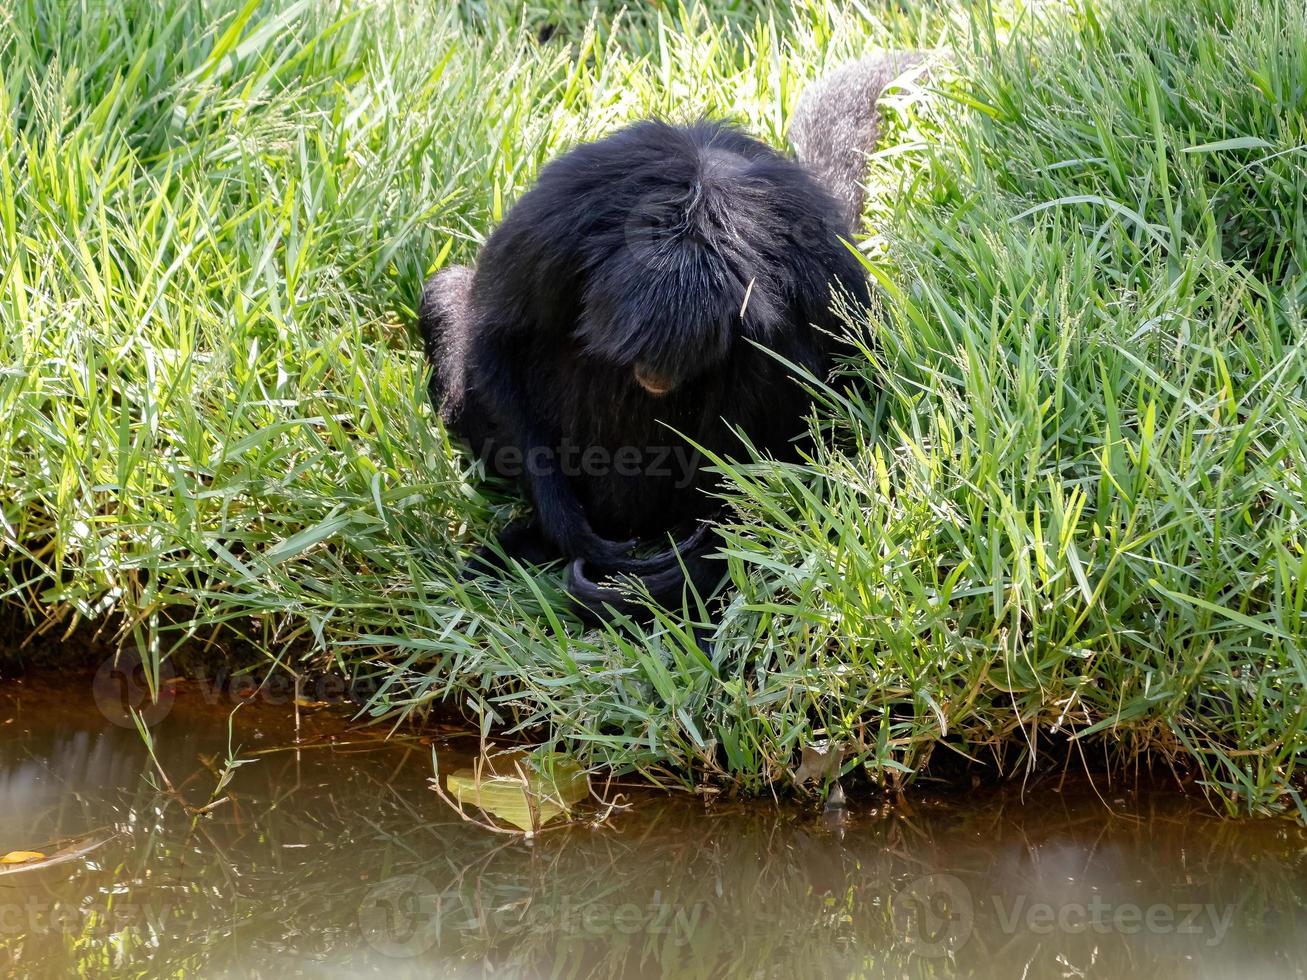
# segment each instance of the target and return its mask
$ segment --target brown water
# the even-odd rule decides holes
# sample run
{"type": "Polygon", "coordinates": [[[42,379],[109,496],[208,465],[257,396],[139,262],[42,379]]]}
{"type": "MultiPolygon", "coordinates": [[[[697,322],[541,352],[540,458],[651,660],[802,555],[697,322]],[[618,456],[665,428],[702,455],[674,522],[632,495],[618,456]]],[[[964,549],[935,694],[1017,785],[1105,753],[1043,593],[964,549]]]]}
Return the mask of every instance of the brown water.
{"type": "Polygon", "coordinates": [[[0,876],[0,976],[103,976],[729,976],[1260,977],[1301,975],[1307,966],[1307,833],[1288,821],[1224,821],[1191,796],[1061,789],[1052,781],[1017,790],[933,799],[918,793],[910,806],[854,804],[842,820],[767,802],[708,806],[695,799],[624,789],[628,807],[600,827],[574,826],[525,841],[466,824],[428,789],[434,743],[444,769],[467,763],[459,740],[408,737],[386,743],[325,711],[303,715],[297,747],[291,707],[256,696],[234,715],[230,746],[244,760],[219,795],[231,798],[197,819],[186,811],[210,801],[229,746],[230,690],[183,688],[170,708],[150,716],[158,761],[175,790],[164,789],[138,732],[106,719],[86,684],[41,685],[30,681],[0,687],[0,851],[98,848],[53,865],[0,876]]]}

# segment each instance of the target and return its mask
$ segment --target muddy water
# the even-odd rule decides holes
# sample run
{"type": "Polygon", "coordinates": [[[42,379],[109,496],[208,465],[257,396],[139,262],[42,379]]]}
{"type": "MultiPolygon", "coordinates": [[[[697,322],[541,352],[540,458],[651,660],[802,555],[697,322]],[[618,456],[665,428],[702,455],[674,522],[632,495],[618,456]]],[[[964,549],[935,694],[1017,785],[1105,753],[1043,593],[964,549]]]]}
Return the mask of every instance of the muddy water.
{"type": "Polygon", "coordinates": [[[0,686],[0,853],[25,848],[65,859],[0,876],[0,976],[621,976],[742,976],[1247,977],[1301,975],[1307,964],[1307,834],[1289,821],[1220,821],[1200,799],[1040,784],[1025,790],[934,799],[919,793],[911,806],[854,805],[843,819],[765,803],[706,806],[700,801],[625,788],[625,809],[601,827],[573,826],[526,842],[466,824],[428,789],[434,744],[444,769],[467,763],[466,748],[453,738],[377,740],[328,711],[303,711],[297,736],[287,699],[253,697],[230,719],[233,694],[182,688],[168,710],[150,716],[157,768],[138,733],[101,713],[89,685],[22,682],[0,686]],[[228,754],[244,761],[217,790],[228,754]],[[199,818],[186,809],[223,799],[199,818]]]}

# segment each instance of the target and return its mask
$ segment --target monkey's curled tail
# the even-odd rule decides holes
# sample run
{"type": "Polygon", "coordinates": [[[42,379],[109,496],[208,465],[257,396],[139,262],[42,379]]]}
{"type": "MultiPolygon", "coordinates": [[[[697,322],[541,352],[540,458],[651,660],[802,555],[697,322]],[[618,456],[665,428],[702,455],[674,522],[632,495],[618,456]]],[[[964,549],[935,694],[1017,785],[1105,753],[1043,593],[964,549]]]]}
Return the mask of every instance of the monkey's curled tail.
{"type": "Polygon", "coordinates": [[[868,155],[874,150],[880,128],[879,97],[887,86],[899,76],[923,62],[926,56],[916,52],[892,52],[872,55],[839,67],[804,91],[793,114],[788,133],[799,160],[823,182],[839,203],[850,228],[859,227],[863,209],[868,155]]]}

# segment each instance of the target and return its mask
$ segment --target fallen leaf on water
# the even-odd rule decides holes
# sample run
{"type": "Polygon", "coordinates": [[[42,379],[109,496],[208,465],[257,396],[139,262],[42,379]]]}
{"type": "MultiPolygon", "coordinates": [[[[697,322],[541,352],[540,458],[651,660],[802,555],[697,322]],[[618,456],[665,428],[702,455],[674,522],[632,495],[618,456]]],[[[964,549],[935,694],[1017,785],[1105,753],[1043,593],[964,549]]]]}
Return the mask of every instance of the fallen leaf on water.
{"type": "Polygon", "coordinates": [[[482,758],[477,767],[458,770],[447,777],[446,784],[450,793],[459,804],[471,804],[524,831],[531,832],[571,810],[574,804],[589,794],[588,776],[575,761],[559,753],[553,753],[534,759],[525,752],[513,751],[482,758]]]}
{"type": "Polygon", "coordinates": [[[46,856],[43,852],[22,850],[15,850],[0,856],[0,864],[12,865],[21,864],[44,859],[46,856]]]}
{"type": "Polygon", "coordinates": [[[16,874],[54,866],[80,858],[102,846],[117,835],[109,834],[108,836],[84,838],[73,842],[47,855],[34,851],[14,851],[0,857],[0,876],[16,874]]]}
{"type": "Polygon", "coordinates": [[[803,746],[800,765],[794,775],[794,783],[800,786],[811,779],[823,782],[838,776],[842,762],[847,752],[844,744],[822,741],[803,746]]]}

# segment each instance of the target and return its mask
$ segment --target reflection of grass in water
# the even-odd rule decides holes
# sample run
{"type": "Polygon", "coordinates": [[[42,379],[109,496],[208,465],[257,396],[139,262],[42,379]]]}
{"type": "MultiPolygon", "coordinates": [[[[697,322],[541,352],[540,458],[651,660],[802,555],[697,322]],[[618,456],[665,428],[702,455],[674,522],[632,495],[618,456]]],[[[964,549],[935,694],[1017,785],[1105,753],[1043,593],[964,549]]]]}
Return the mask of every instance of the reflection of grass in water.
{"type": "MultiPolygon", "coordinates": [[[[471,829],[431,801],[421,786],[429,770],[425,751],[394,748],[348,764],[333,753],[270,754],[235,777],[232,808],[214,813],[196,833],[190,813],[140,779],[102,799],[88,792],[80,804],[134,828],[97,868],[44,882],[39,894],[66,907],[117,908],[117,915],[83,921],[66,934],[0,938],[0,948],[22,953],[19,963],[76,966],[97,975],[148,962],[151,976],[179,969],[208,975],[311,964],[328,971],[374,969],[428,976],[437,965],[485,963],[493,975],[640,976],[813,975],[945,970],[947,960],[924,959],[900,909],[915,883],[943,873],[958,878],[971,902],[965,961],[1000,977],[1095,949],[1095,963],[1109,976],[1150,968],[1167,977],[1192,966],[1164,943],[1125,941],[1121,935],[1004,935],[990,896],[1023,893],[1031,902],[1060,888],[1123,899],[1236,904],[1242,923],[1270,923],[1268,938],[1284,938],[1267,909],[1292,908],[1302,892],[1303,832],[1287,824],[1233,823],[1204,818],[1198,801],[1116,802],[1114,816],[1089,789],[1056,793],[1045,783],[1027,788],[1043,805],[1033,807],[1014,793],[923,800],[916,811],[855,812],[838,827],[790,808],[739,804],[707,809],[693,800],[642,793],[610,829],[572,827],[528,845],[471,829]],[[417,892],[394,894],[392,942],[419,933],[410,957],[388,958],[368,944],[361,915],[384,883],[415,875],[417,892]]],[[[203,738],[161,743],[159,763],[180,776],[196,750],[212,750],[223,735],[211,725],[203,738]]],[[[131,748],[143,775],[151,765],[137,744],[131,748]]]]}
{"type": "Polygon", "coordinates": [[[489,722],[528,728],[583,758],[686,783],[717,781],[756,791],[785,776],[799,746],[825,736],[855,747],[846,765],[894,783],[927,765],[938,747],[1039,757],[1051,730],[1100,740],[1123,757],[1148,749],[1195,770],[1232,806],[1258,808],[1288,801],[1304,746],[1303,492],[1301,257],[1307,244],[1301,93],[1303,9],[1279,0],[1166,0],[1025,15],[1013,39],[1005,4],[995,24],[933,7],[844,22],[836,4],[783,5],[774,25],[723,2],[656,28],[649,13],[586,34],[563,3],[538,4],[520,31],[518,7],[493,1],[448,13],[442,4],[138,3],[19,5],[6,16],[0,120],[0,524],[10,596],[31,607],[124,612],[140,650],[162,657],[195,609],[200,639],[225,623],[274,655],[296,640],[310,661],[378,672],[391,680],[377,707],[413,708],[443,697],[489,722]],[[506,515],[506,497],[474,480],[422,408],[422,366],[406,324],[432,259],[463,260],[551,154],[639,114],[730,111],[776,142],[801,83],[870,44],[931,47],[942,41],[954,62],[893,99],[886,154],[874,161],[869,244],[882,301],[853,367],[881,385],[826,406],[832,438],[810,473],[766,467],[736,473],[737,525],[726,534],[736,597],[719,616],[711,653],[674,617],[635,639],[581,630],[562,617],[555,577],[468,586],[455,578],[462,554],[506,515]],[[559,42],[536,43],[542,13],[563,21],[559,42]]]}

